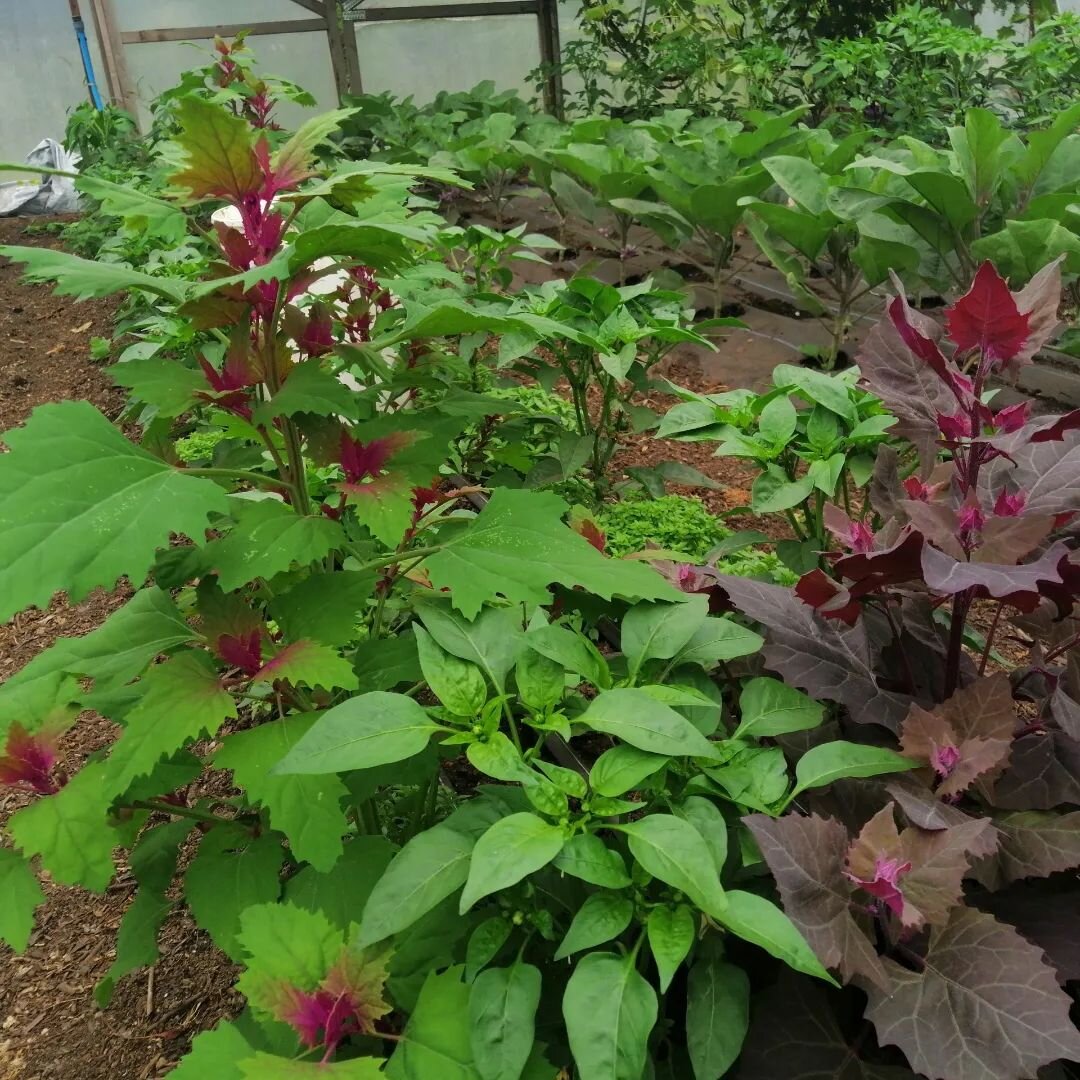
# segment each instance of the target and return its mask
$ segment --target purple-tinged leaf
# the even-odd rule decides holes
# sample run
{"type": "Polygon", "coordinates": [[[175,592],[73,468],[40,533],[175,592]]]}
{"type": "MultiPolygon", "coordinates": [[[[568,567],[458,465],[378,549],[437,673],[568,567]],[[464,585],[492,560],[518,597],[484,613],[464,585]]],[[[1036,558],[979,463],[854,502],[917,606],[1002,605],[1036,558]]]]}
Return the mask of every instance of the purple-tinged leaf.
{"type": "MultiPolygon", "coordinates": [[[[1053,531],[1055,520],[1054,515],[1042,515],[1013,513],[1014,509],[1023,510],[1022,502],[1017,509],[1012,503],[1002,501],[1002,495],[1007,500],[1009,496],[1003,491],[999,496],[997,507],[1009,511],[1008,515],[989,518],[982,527],[978,547],[971,555],[974,562],[1012,566],[1036,549],[1053,531]]],[[[1013,495],[1012,499],[1022,498],[1013,495]]]]}
{"type": "Polygon", "coordinates": [[[1058,564],[1068,555],[1068,546],[1062,541],[1058,541],[1034,562],[1014,566],[960,561],[928,545],[922,550],[922,565],[926,584],[935,592],[951,595],[973,588],[998,599],[1008,599],[1019,604],[1035,603],[1042,587],[1064,583],[1058,564]]]}
{"type": "Polygon", "coordinates": [[[896,505],[906,516],[924,538],[939,549],[955,559],[963,559],[964,551],[958,536],[960,526],[956,512],[948,503],[940,501],[900,500],[896,505]]]}
{"type": "Polygon", "coordinates": [[[943,801],[927,788],[920,785],[914,775],[909,774],[890,781],[886,786],[887,791],[895,800],[911,823],[925,830],[942,830],[959,826],[985,822],[987,827],[980,831],[972,830],[969,851],[973,858],[981,858],[994,854],[997,844],[996,833],[988,819],[973,818],[949,803],[943,801]]]}
{"type": "Polygon", "coordinates": [[[1013,294],[1018,310],[1028,317],[1028,337],[1023,347],[1005,368],[1011,374],[1015,374],[1032,360],[1034,356],[1057,332],[1060,325],[1058,317],[1062,289],[1061,266],[1065,257],[1063,254],[1039,271],[1020,292],[1013,294]]]}
{"type": "Polygon", "coordinates": [[[988,799],[993,806],[1004,809],[1031,810],[1048,810],[1064,804],[1080,804],[1080,743],[1061,732],[1053,732],[1028,734],[1014,742],[1009,767],[997,781],[988,799]]]}
{"type": "Polygon", "coordinates": [[[890,987],[868,986],[867,1016],[875,1025],[880,1042],[898,1045],[914,1069],[933,1080],[1028,1080],[1044,1065],[1061,1058],[1080,1059],[1080,1033],[1069,1018],[1070,998],[1058,987],[1054,971],[1043,962],[1041,950],[1023,939],[1014,929],[981,912],[963,907],[955,909],[947,927],[933,931],[922,969],[914,971],[886,959],[890,987]]]}
{"type": "Polygon", "coordinates": [[[1008,454],[1010,459],[999,457],[981,471],[979,486],[981,503],[991,506],[1002,488],[1026,493],[1025,513],[1054,515],[1080,511],[1080,431],[1068,431],[1060,441],[1029,442],[1030,426],[1007,438],[1011,441],[1007,445],[1001,440],[994,442],[1008,454]]]}
{"type": "Polygon", "coordinates": [[[1016,711],[1009,680],[1006,676],[999,674],[975,682],[957,691],[945,702],[928,711],[914,704],[902,727],[901,742],[903,754],[924,761],[933,768],[940,782],[937,792],[942,797],[954,796],[964,791],[980,776],[990,781],[1001,772],[1008,759],[1016,726],[1016,711]]]}
{"type": "Polygon", "coordinates": [[[978,351],[997,364],[1004,365],[1018,356],[1027,342],[1030,331],[1030,316],[1022,312],[1004,280],[988,260],[981,265],[969,291],[947,310],[946,315],[949,336],[960,352],[978,351]]]}
{"type": "Polygon", "coordinates": [[[755,998],[754,1018],[736,1072],[738,1080],[895,1080],[917,1080],[916,1074],[906,1067],[875,1063],[864,1059],[873,1047],[857,1027],[850,1037],[845,1034],[841,1019],[850,1011],[841,993],[793,972],[784,971],[776,983],[755,998]]]}
{"type": "Polygon", "coordinates": [[[881,398],[888,412],[897,417],[898,423],[892,430],[893,434],[911,441],[917,447],[924,469],[928,470],[937,457],[938,415],[952,411],[956,405],[955,399],[944,381],[907,346],[892,321],[886,316],[870,331],[857,358],[862,385],[881,398]]]}
{"type": "Polygon", "coordinates": [[[1064,814],[1041,811],[1022,811],[994,816],[994,824],[1000,838],[996,856],[980,865],[977,877],[987,888],[996,889],[1025,878],[1044,877],[1080,866],[1080,811],[1064,814]]]}
{"type": "Polygon", "coordinates": [[[1080,979],[1080,879],[1072,872],[1045,879],[1022,881],[998,892],[973,894],[968,901],[980,909],[1015,927],[1021,935],[1043,949],[1049,961],[1057,971],[1060,982],[1080,979]]]}
{"type": "Polygon", "coordinates": [[[350,663],[333,648],[308,640],[302,640],[288,645],[269,660],[253,676],[255,681],[283,681],[296,685],[306,685],[312,687],[357,689],[358,681],[350,663]]]}
{"type": "Polygon", "coordinates": [[[768,632],[764,655],[766,666],[781,675],[787,683],[804,690],[816,699],[837,701],[846,706],[857,723],[876,723],[896,732],[908,710],[911,699],[878,687],[874,672],[874,656],[864,623],[846,629],[833,620],[823,620],[787,588],[735,577],[727,577],[723,587],[734,604],[747,615],[765,626],[768,632]]]}
{"type": "Polygon", "coordinates": [[[758,814],[745,818],[776,881],[786,914],[801,932],[826,967],[838,970],[846,982],[857,975],[884,988],[887,984],[885,972],[872,942],[856,920],[852,888],[844,876],[844,865],[849,843],[847,831],[840,822],[822,817],[791,815],[778,819],[758,814]]]}

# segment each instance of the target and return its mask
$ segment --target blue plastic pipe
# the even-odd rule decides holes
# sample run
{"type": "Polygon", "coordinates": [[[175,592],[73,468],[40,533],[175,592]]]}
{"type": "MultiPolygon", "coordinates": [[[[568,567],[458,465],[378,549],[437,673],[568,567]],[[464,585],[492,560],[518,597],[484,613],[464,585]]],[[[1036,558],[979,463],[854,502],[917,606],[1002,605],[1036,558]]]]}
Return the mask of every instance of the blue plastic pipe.
{"type": "Polygon", "coordinates": [[[84,72],[92,102],[96,109],[100,111],[104,108],[103,101],[96,80],[83,21],[80,15],[73,15],[73,23],[82,61],[84,72]]]}

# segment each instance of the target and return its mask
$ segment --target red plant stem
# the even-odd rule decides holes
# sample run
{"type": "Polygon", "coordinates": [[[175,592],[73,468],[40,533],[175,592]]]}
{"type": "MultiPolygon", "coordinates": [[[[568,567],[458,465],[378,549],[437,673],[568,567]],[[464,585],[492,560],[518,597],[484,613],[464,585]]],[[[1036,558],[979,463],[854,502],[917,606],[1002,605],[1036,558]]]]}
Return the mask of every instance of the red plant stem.
{"type": "Polygon", "coordinates": [[[982,656],[979,668],[979,676],[984,675],[993,646],[994,640],[1005,605],[1001,602],[995,612],[991,626],[987,633],[986,644],[982,656]]]}
{"type": "Polygon", "coordinates": [[[965,590],[954,596],[952,618],[946,663],[944,695],[946,699],[952,696],[958,688],[964,631],[972,597],[972,590],[965,590]]]}

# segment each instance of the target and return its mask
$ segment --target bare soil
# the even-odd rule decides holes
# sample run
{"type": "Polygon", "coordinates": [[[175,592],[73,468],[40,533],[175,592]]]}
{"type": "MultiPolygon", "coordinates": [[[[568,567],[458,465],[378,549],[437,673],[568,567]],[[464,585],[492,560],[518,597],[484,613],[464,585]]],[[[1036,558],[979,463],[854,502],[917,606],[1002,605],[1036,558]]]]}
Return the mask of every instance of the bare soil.
{"type": "MultiPolygon", "coordinates": [[[[120,876],[103,896],[46,882],[46,895],[28,951],[19,957],[0,944],[0,1080],[144,1080],[165,1075],[187,1049],[194,1034],[236,1012],[242,1002],[233,989],[235,969],[183,913],[169,918],[160,938],[161,959],[150,972],[137,973],[121,981],[109,1009],[97,1010],[91,992],[114,959],[116,927],[135,894],[133,881],[122,866],[120,876]]],[[[90,357],[90,337],[111,335],[115,300],[77,302],[52,295],[47,287],[20,284],[20,268],[0,258],[0,432],[22,423],[36,406],[58,400],[87,400],[115,419],[124,399],[90,357]]],[[[78,636],[93,630],[128,597],[130,591],[122,587],[112,594],[97,592],[76,606],[59,595],[46,611],[26,611],[0,630],[0,679],[7,678],[60,636],[78,636]]],[[[61,762],[71,771],[116,736],[113,723],[87,712],[64,739],[61,762]]],[[[27,218],[0,219],[0,244],[60,245],[53,236],[26,236],[27,218]]],[[[32,796],[0,788],[0,826],[32,796]]]]}

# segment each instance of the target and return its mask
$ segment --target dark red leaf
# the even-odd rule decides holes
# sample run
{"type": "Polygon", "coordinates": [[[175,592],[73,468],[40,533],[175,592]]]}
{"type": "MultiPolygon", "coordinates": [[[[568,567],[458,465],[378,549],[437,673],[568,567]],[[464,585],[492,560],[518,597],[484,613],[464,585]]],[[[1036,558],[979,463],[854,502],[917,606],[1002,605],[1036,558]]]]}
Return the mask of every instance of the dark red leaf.
{"type": "Polygon", "coordinates": [[[984,262],[979,269],[970,290],[945,312],[949,336],[959,351],[977,350],[996,364],[1005,364],[1019,355],[1027,342],[1030,331],[1030,316],[1020,311],[1012,294],[992,263],[984,262]]]}

